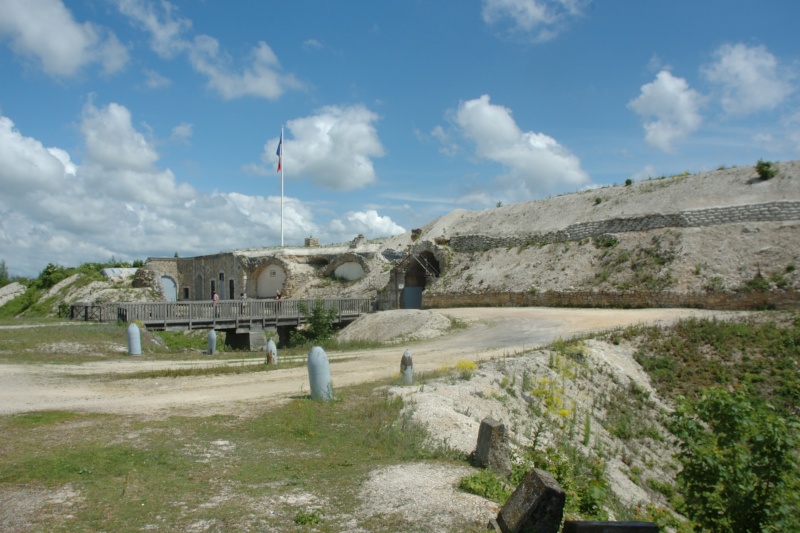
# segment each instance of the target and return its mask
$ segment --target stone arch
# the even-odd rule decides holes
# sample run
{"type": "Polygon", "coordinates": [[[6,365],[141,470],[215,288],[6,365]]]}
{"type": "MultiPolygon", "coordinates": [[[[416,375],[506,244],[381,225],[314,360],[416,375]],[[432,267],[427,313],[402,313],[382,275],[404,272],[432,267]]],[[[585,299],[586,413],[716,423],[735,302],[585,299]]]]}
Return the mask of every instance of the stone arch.
{"type": "Polygon", "coordinates": [[[421,308],[422,298],[422,293],[427,286],[435,281],[447,268],[446,253],[441,247],[430,241],[425,241],[416,245],[401,265],[403,271],[403,285],[401,303],[402,308],[421,308]]]}
{"type": "Polygon", "coordinates": [[[166,302],[173,302],[177,301],[177,285],[175,280],[170,276],[166,275],[162,275],[160,279],[162,291],[166,302]]]}
{"type": "Polygon", "coordinates": [[[283,292],[287,277],[286,269],[280,264],[276,262],[271,262],[258,269],[255,274],[256,284],[256,294],[257,298],[274,298],[277,291],[283,292]]]}
{"type": "Polygon", "coordinates": [[[349,281],[354,281],[363,278],[370,270],[368,264],[361,255],[350,252],[338,256],[326,266],[323,272],[323,276],[331,276],[339,279],[343,279],[349,281]]]}

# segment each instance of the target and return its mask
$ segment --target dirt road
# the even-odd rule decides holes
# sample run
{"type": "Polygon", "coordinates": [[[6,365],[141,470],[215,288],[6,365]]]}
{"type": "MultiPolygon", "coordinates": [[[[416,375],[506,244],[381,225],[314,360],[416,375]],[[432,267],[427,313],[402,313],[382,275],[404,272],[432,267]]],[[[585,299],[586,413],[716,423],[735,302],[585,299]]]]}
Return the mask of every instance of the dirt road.
{"type": "MultiPolygon", "coordinates": [[[[305,367],[246,374],[195,377],[109,380],[107,375],[176,367],[206,365],[209,361],[151,361],[145,356],[121,360],[96,362],[74,365],[0,365],[0,414],[54,409],[163,416],[175,415],[244,414],[253,406],[263,407],[263,402],[282,402],[292,397],[308,394],[308,375],[305,367]]],[[[731,313],[682,309],[619,310],[530,308],[465,308],[441,310],[442,313],[468,323],[468,327],[434,339],[379,349],[330,354],[333,388],[398,375],[401,355],[406,348],[412,350],[415,372],[427,371],[453,365],[462,358],[475,361],[517,353],[555,340],[593,331],[640,323],[667,323],[689,316],[723,316],[731,313]],[[336,362],[340,355],[347,359],[336,362]]],[[[242,363],[260,364],[264,357],[255,355],[242,363]]],[[[391,319],[391,312],[383,312],[381,319],[391,319]]]]}

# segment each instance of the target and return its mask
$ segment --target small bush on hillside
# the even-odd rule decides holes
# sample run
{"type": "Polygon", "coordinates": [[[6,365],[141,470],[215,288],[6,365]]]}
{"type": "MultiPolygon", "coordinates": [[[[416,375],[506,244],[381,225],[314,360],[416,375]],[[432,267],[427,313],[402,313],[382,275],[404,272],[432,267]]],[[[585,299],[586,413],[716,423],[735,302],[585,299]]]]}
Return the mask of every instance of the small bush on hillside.
{"type": "Polygon", "coordinates": [[[766,161],[759,159],[755,167],[757,173],[759,177],[763,180],[767,180],[771,179],[777,175],[777,169],[774,167],[772,162],[766,161]]]}

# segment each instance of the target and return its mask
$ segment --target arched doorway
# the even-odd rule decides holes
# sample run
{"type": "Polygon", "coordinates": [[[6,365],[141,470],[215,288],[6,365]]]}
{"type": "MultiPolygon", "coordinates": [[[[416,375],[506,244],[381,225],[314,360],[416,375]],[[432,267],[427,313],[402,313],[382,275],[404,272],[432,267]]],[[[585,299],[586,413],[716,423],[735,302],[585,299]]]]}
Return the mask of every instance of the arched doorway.
{"type": "Polygon", "coordinates": [[[428,283],[439,277],[440,271],[440,264],[432,252],[428,251],[424,251],[419,254],[415,254],[409,259],[405,273],[401,307],[408,309],[420,309],[422,306],[422,292],[428,283]]]}
{"type": "Polygon", "coordinates": [[[282,291],[286,280],[286,274],[283,268],[276,264],[270,264],[259,273],[256,284],[256,292],[258,298],[274,298],[277,291],[282,291]]]}
{"type": "Polygon", "coordinates": [[[173,302],[177,301],[177,286],[175,280],[168,276],[163,275],[165,276],[161,276],[161,284],[163,293],[166,301],[169,302],[173,302]]]}

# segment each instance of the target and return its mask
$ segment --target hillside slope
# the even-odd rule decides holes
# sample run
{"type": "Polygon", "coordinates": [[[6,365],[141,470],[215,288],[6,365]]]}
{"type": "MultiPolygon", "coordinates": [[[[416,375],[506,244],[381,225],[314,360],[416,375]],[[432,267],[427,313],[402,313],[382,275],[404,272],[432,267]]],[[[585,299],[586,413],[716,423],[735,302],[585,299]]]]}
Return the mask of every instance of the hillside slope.
{"type": "MultiPolygon", "coordinates": [[[[779,174],[771,180],[761,180],[753,167],[723,169],[704,174],[676,176],[596,189],[535,201],[525,202],[479,211],[455,210],[412,232],[379,240],[382,250],[417,253],[423,247],[436,246],[447,259],[439,276],[426,286],[426,293],[439,294],[545,291],[625,291],[648,290],[686,292],[743,290],[758,280],[761,290],[800,289],[800,275],[796,267],[800,262],[800,218],[794,212],[785,220],[753,220],[689,227],[665,227],[635,231],[620,231],[598,238],[567,239],[556,242],[541,242],[541,236],[556,236],[578,226],[658,216],[679,218],[683,215],[738,207],[750,209],[767,204],[797,205],[800,200],[800,161],[775,164],[779,174]],[[459,251],[454,242],[476,235],[491,242],[470,251],[459,251]]],[[[335,283],[311,277],[296,289],[296,296],[373,296],[389,283],[390,266],[377,257],[367,278],[351,283],[335,283]]]]}

